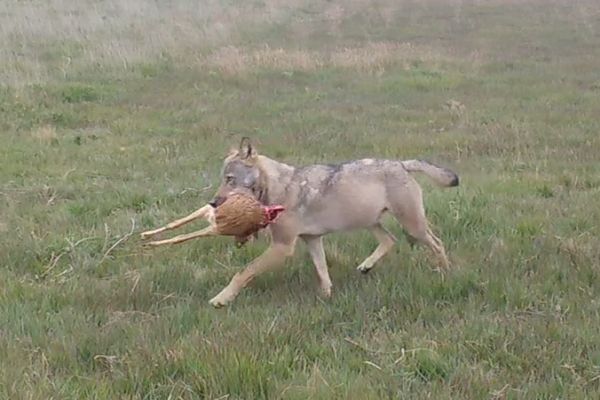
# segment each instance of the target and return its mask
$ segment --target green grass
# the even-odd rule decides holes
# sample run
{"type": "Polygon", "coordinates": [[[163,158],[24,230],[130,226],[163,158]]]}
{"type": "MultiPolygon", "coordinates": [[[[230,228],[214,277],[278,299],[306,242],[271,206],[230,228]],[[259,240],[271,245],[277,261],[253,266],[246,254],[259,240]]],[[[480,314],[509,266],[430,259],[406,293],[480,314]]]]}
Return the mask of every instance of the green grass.
{"type": "Polygon", "coordinates": [[[73,1],[25,6],[15,3],[0,10],[2,30],[0,112],[0,398],[21,399],[227,399],[371,399],[394,398],[477,399],[587,399],[600,397],[600,227],[598,151],[600,147],[600,70],[598,5],[594,1],[450,2],[443,1],[351,3],[342,6],[322,1],[205,4],[203,14],[190,1],[180,0],[175,7],[132,2],[105,2],[96,7],[73,1]],[[258,277],[227,309],[215,310],[207,303],[237,271],[267,248],[264,239],[238,250],[228,238],[204,239],[169,248],[143,249],[136,234],[186,214],[210,199],[218,183],[222,157],[241,135],[252,135],[263,153],[289,163],[332,162],[364,157],[425,158],[454,168],[461,175],[461,187],[442,191],[422,178],[428,215],[457,268],[442,279],[424,248],[409,248],[399,227],[389,219],[384,223],[402,240],[367,277],[353,269],[375,248],[375,239],[366,232],[339,233],[326,238],[326,251],[335,292],[331,300],[319,300],[315,270],[303,244],[281,270],[258,277]]]}

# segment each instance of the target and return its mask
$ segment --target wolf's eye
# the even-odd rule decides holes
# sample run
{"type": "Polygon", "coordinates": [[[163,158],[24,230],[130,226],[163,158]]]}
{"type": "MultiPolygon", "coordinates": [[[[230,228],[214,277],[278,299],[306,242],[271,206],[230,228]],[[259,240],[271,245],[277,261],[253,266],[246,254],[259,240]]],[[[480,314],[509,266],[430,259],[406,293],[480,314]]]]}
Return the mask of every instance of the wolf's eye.
{"type": "Polygon", "coordinates": [[[235,182],[235,178],[232,176],[226,176],[225,178],[225,182],[228,184],[233,184],[235,182]]]}

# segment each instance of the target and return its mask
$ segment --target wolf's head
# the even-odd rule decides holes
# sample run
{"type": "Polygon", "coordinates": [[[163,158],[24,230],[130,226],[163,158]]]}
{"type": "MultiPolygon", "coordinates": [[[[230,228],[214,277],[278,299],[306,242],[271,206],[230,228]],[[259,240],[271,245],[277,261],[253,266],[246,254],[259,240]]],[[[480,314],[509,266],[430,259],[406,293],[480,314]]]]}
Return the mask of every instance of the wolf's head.
{"type": "Polygon", "coordinates": [[[213,207],[220,205],[226,198],[231,193],[235,191],[244,191],[253,195],[260,200],[261,190],[261,172],[257,165],[258,155],[249,138],[244,137],[241,141],[238,149],[232,149],[229,154],[224,160],[222,172],[222,180],[220,185],[214,198],[210,203],[213,207]]]}

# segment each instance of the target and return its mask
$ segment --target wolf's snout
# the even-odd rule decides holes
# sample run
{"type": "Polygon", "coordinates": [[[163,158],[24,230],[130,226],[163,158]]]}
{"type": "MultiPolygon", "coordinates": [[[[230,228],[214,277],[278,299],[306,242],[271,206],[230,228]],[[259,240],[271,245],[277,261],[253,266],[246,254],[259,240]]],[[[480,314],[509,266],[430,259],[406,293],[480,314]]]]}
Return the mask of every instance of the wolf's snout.
{"type": "Polygon", "coordinates": [[[214,208],[216,208],[224,202],[226,198],[222,196],[218,196],[208,203],[208,204],[214,208]]]}

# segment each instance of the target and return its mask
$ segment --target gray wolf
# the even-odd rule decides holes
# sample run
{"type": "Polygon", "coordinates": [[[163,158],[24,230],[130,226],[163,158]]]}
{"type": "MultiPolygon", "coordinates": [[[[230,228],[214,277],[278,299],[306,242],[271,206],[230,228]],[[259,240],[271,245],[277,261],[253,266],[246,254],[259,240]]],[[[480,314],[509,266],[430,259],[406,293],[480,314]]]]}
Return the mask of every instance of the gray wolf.
{"type": "Polygon", "coordinates": [[[265,205],[282,204],[286,209],[269,228],[271,243],[264,253],[249,263],[242,271],[235,274],[228,285],[209,302],[214,306],[221,307],[232,302],[244,287],[258,275],[283,263],[286,258],[293,255],[298,238],[306,243],[318,276],[320,292],[325,297],[331,296],[332,284],[328,271],[323,244],[323,235],[335,232],[362,229],[369,229],[380,244],[356,269],[365,274],[393,247],[396,238],[381,225],[380,220],[385,213],[390,213],[404,228],[411,242],[426,245],[436,257],[439,269],[448,269],[450,265],[442,242],[431,230],[425,215],[421,187],[411,174],[417,172],[423,173],[441,187],[458,187],[459,181],[457,174],[447,169],[422,160],[404,160],[364,159],[332,165],[313,165],[301,167],[294,167],[259,154],[248,138],[243,138],[238,149],[232,150],[223,162],[222,181],[212,202],[213,206],[217,205],[232,191],[241,189],[251,192],[265,205]]]}

